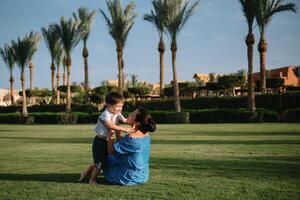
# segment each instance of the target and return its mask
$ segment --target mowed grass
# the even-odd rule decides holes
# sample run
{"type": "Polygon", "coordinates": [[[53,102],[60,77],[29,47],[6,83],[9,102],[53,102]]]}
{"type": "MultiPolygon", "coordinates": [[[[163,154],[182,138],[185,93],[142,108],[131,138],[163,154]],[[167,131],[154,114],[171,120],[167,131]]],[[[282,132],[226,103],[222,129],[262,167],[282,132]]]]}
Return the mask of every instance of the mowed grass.
{"type": "Polygon", "coordinates": [[[145,185],[127,187],[110,185],[105,182],[102,176],[98,177],[98,186],[91,186],[86,183],[76,183],[80,173],[91,161],[91,144],[94,136],[93,125],[0,125],[0,199],[125,199],[211,199],[228,199],[232,200],[241,199],[300,199],[300,124],[196,124],[191,125],[158,125],[158,129],[152,136],[150,168],[150,181],[145,185]]]}

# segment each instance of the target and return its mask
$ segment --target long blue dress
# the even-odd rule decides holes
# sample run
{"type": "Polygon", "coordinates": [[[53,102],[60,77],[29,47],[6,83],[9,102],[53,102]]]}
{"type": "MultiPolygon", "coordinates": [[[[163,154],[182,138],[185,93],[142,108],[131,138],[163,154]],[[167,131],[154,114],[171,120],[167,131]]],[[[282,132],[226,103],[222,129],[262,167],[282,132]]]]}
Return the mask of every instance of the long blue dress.
{"type": "Polygon", "coordinates": [[[127,135],[120,140],[116,142],[113,146],[115,153],[115,155],[109,155],[107,159],[107,166],[104,170],[104,178],[109,182],[113,184],[124,185],[132,185],[141,184],[147,182],[149,177],[149,166],[150,146],[151,142],[150,141],[150,136],[146,136],[142,138],[133,138],[127,135]]]}

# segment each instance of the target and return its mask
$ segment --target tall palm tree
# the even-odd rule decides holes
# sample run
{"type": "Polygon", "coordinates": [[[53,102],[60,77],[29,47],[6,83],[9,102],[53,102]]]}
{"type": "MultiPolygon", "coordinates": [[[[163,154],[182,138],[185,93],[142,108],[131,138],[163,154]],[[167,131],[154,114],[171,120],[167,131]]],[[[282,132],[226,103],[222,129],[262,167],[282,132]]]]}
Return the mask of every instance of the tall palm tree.
{"type": "Polygon", "coordinates": [[[29,67],[28,65],[30,72],[30,91],[34,90],[33,89],[33,70],[34,66],[32,62],[32,58],[34,54],[37,50],[39,45],[39,42],[41,37],[39,33],[35,33],[31,32],[28,37],[31,38],[32,41],[34,45],[34,48],[32,49],[31,58],[30,56],[29,67]]]}
{"type": "Polygon", "coordinates": [[[160,57],[160,96],[163,97],[164,95],[164,57],[165,45],[163,37],[164,34],[166,29],[166,15],[168,10],[166,5],[166,1],[164,0],[154,0],[152,1],[153,9],[150,14],[145,14],[144,16],[144,20],[148,21],[153,24],[156,28],[158,32],[160,40],[159,39],[158,49],[160,57]]]}
{"type": "Polygon", "coordinates": [[[51,65],[50,67],[51,71],[51,75],[52,93],[52,101],[54,102],[56,90],[55,83],[55,59],[58,55],[58,50],[57,50],[60,46],[60,36],[56,29],[56,24],[51,24],[47,27],[49,28],[41,28],[42,32],[45,42],[50,54],[51,58],[51,65]]]}
{"type": "Polygon", "coordinates": [[[87,47],[87,41],[89,37],[91,29],[95,19],[96,15],[96,11],[94,10],[90,12],[89,12],[88,8],[82,7],[81,6],[78,10],[78,18],[74,12],[73,15],[76,21],[80,21],[79,25],[79,29],[81,33],[81,39],[83,42],[83,50],[82,55],[84,59],[84,72],[85,76],[84,83],[85,97],[85,101],[88,102],[89,100],[89,86],[88,67],[88,59],[89,53],[87,47]]]}
{"type": "Polygon", "coordinates": [[[166,0],[168,9],[166,25],[168,35],[171,41],[172,62],[173,76],[173,82],[174,94],[175,106],[176,112],[181,112],[180,100],[179,95],[179,88],[177,79],[176,60],[177,42],[178,36],[180,32],[188,20],[194,13],[200,2],[200,0],[195,1],[195,2],[190,5],[190,1],[180,0],[166,0]]]}
{"type": "Polygon", "coordinates": [[[1,47],[0,50],[0,54],[4,62],[8,68],[10,72],[10,91],[11,105],[15,104],[14,103],[13,86],[14,82],[13,71],[15,63],[14,55],[12,47],[7,44],[5,44],[3,50],[1,47]]]}
{"type": "Polygon", "coordinates": [[[123,94],[124,82],[124,69],[123,56],[123,52],[129,31],[130,31],[134,23],[134,19],[135,19],[137,15],[133,12],[135,5],[132,1],[126,6],[124,10],[123,10],[121,1],[119,0],[107,0],[106,2],[110,16],[111,18],[108,17],[103,10],[99,9],[104,18],[107,24],[109,31],[110,34],[115,41],[117,54],[118,66],[118,92],[122,94],[123,94]]]}
{"type": "Polygon", "coordinates": [[[67,79],[66,72],[67,67],[66,62],[66,56],[64,52],[63,60],[62,65],[63,63],[63,84],[64,86],[67,85],[67,80],[66,77],[67,79]]]}
{"type": "Polygon", "coordinates": [[[22,92],[23,100],[22,115],[24,118],[28,117],[25,88],[25,68],[29,62],[32,57],[33,53],[35,52],[36,48],[34,41],[33,35],[38,34],[36,33],[31,32],[28,36],[27,34],[22,40],[19,36],[17,40],[18,41],[12,41],[12,45],[14,54],[14,58],[20,69],[21,73],[20,80],[21,78],[22,92]]]}
{"type": "Polygon", "coordinates": [[[63,64],[64,52],[62,47],[60,46],[62,45],[58,45],[55,51],[56,51],[55,63],[57,68],[56,82],[57,99],[56,97],[57,103],[58,104],[60,104],[60,92],[57,88],[58,87],[60,86],[60,77],[61,79],[60,70],[60,65],[63,64]]]}
{"type": "Polygon", "coordinates": [[[256,109],[255,104],[255,97],[253,73],[253,46],[255,42],[255,38],[253,32],[253,24],[255,19],[256,5],[256,1],[258,0],[240,0],[240,5],[241,3],[243,13],[246,19],[248,26],[248,33],[245,42],[247,46],[248,69],[248,100],[247,107],[248,111],[255,112],[256,109]]]}
{"type": "Polygon", "coordinates": [[[262,93],[266,93],[266,60],[267,42],[265,36],[265,31],[268,24],[270,23],[273,16],[278,13],[288,11],[296,12],[296,5],[293,3],[284,3],[284,0],[258,0],[257,2],[256,15],[257,24],[258,24],[260,32],[260,40],[258,46],[258,50],[260,54],[260,89],[262,93]]]}
{"type": "Polygon", "coordinates": [[[56,28],[60,36],[63,48],[66,55],[67,75],[67,95],[66,112],[71,112],[71,93],[70,88],[71,82],[70,84],[71,64],[71,54],[74,49],[80,41],[80,32],[78,28],[79,24],[79,23],[72,19],[71,18],[67,20],[66,18],[62,17],[61,17],[59,25],[56,25],[56,28]]]}

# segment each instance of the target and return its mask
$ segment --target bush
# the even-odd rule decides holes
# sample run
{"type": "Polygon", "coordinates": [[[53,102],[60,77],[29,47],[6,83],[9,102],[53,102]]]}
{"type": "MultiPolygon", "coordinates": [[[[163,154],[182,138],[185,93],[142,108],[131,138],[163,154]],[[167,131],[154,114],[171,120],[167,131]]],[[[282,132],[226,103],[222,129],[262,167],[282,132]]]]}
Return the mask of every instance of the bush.
{"type": "Polygon", "coordinates": [[[86,113],[80,112],[75,114],[79,115],[78,116],[78,120],[77,123],[97,123],[98,118],[101,113],[100,112],[94,113],[86,113]]]}
{"type": "Polygon", "coordinates": [[[281,120],[284,122],[290,122],[288,123],[295,122],[300,122],[300,108],[298,108],[294,109],[286,110],[285,113],[284,111],[281,117],[281,120]]]}
{"type": "Polygon", "coordinates": [[[21,112],[22,110],[22,106],[0,106],[0,113],[12,113],[21,112]]]}
{"type": "MultiPolygon", "coordinates": [[[[50,104],[46,105],[35,105],[27,108],[29,113],[40,112],[65,112],[66,108],[66,105],[64,104],[58,104],[60,105],[54,104],[50,104]]],[[[88,104],[71,104],[72,112],[89,112],[87,113],[97,112],[98,110],[98,108],[92,105],[88,104]]]]}
{"type": "Polygon", "coordinates": [[[34,117],[34,123],[49,124],[76,124],[78,120],[78,115],[75,113],[33,113],[29,115],[34,117]]]}
{"type": "Polygon", "coordinates": [[[276,112],[269,111],[263,110],[259,110],[256,112],[251,112],[244,110],[221,109],[220,109],[208,109],[210,110],[194,111],[190,111],[190,122],[193,123],[247,123],[262,122],[266,121],[267,122],[274,122],[278,121],[278,116],[276,112]]]}
{"type": "Polygon", "coordinates": [[[176,112],[172,112],[156,111],[155,111],[150,112],[150,113],[156,123],[161,124],[185,124],[189,123],[189,113],[187,112],[179,112],[181,113],[176,112]]]}
{"type": "Polygon", "coordinates": [[[0,114],[0,123],[2,124],[6,123],[11,124],[17,124],[21,123],[21,121],[22,117],[20,113],[9,113],[7,114],[0,114]]]}

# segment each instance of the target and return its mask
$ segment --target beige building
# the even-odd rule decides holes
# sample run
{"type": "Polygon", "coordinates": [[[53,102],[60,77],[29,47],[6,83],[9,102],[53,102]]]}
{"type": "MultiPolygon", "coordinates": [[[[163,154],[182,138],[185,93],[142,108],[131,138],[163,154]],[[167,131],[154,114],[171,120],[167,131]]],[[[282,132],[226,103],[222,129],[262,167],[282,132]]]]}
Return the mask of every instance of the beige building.
{"type": "MultiPolygon", "coordinates": [[[[0,89],[0,106],[7,106],[11,105],[10,90],[4,89],[0,89]]],[[[13,92],[14,96],[14,101],[16,102],[22,100],[22,98],[19,94],[19,91],[18,90],[14,90],[13,92]]]]}

